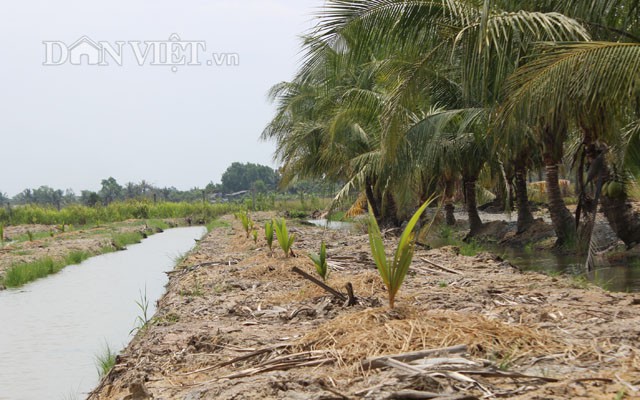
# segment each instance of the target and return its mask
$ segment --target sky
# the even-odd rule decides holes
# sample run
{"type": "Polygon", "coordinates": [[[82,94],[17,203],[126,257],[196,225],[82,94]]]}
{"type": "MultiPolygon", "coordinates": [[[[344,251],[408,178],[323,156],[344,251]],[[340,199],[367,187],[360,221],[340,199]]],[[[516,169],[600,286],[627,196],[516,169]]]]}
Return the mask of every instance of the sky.
{"type": "Polygon", "coordinates": [[[259,136],[276,109],[267,99],[266,93],[272,85],[292,78],[300,60],[300,36],[314,25],[314,14],[324,0],[127,0],[94,1],[78,0],[23,0],[1,3],[0,8],[0,121],[0,191],[12,196],[25,189],[46,185],[57,189],[98,190],[102,179],[112,176],[120,183],[146,181],[157,186],[173,186],[183,190],[219,182],[223,172],[233,161],[258,163],[276,167],[273,160],[274,143],[260,142],[259,136]],[[85,36],[102,49],[120,50],[115,54],[99,49],[101,60],[81,55],[79,65],[75,65],[79,52],[98,51],[84,44],[73,49],[69,46],[85,36]],[[167,45],[172,34],[175,43],[167,45]],[[117,42],[123,42],[121,51],[117,42]],[[109,65],[89,64],[101,62],[109,65]]]}

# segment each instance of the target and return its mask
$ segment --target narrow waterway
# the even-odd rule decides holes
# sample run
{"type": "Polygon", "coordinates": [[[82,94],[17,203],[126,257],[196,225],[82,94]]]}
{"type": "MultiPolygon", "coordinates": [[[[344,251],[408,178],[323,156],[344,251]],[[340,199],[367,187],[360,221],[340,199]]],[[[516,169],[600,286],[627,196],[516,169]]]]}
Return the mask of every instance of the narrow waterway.
{"type": "Polygon", "coordinates": [[[175,228],[152,236],[140,244],[129,246],[127,251],[112,253],[92,258],[79,265],[67,267],[59,273],[17,289],[0,291],[0,400],[50,400],[84,399],[86,395],[98,382],[96,356],[103,353],[106,344],[114,351],[120,351],[132,338],[131,331],[136,325],[136,318],[143,313],[136,303],[146,296],[149,318],[155,311],[155,303],[164,292],[167,277],[164,272],[172,269],[176,258],[193,248],[195,241],[207,231],[203,227],[175,228]]]}

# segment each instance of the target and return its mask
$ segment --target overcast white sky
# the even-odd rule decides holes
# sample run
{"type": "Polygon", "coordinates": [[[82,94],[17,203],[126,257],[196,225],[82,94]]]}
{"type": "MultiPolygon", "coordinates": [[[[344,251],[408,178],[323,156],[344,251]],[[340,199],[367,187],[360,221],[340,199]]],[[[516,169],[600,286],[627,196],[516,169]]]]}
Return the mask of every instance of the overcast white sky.
{"type": "MultiPolygon", "coordinates": [[[[155,185],[187,189],[219,180],[226,167],[234,161],[251,162],[272,165],[273,144],[259,142],[258,137],[273,114],[273,106],[266,101],[266,93],[273,84],[293,77],[300,55],[299,36],[313,25],[313,14],[324,0],[127,0],[94,1],[78,0],[21,0],[1,3],[0,8],[0,107],[1,156],[0,191],[13,196],[24,189],[46,185],[59,189],[99,189],[101,179],[112,176],[122,184],[144,179],[155,185]],[[45,41],[61,41],[69,45],[84,35],[98,42],[167,40],[175,32],[184,40],[205,40],[208,53],[238,53],[240,66],[181,66],[175,74],[169,66],[138,66],[130,48],[124,47],[123,65],[98,66],[65,64],[58,66],[45,66],[45,41]]],[[[207,60],[203,51],[201,61],[207,60]]]]}

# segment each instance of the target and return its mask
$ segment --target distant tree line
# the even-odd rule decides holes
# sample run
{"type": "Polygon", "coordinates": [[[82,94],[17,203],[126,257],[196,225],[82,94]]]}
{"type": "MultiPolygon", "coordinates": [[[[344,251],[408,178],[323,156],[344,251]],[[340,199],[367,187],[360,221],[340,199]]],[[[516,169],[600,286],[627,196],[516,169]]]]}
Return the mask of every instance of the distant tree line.
{"type": "MultiPolygon", "coordinates": [[[[44,186],[26,189],[11,198],[0,190],[0,203],[5,204],[9,203],[14,205],[33,204],[52,206],[59,209],[67,205],[80,204],[88,206],[107,205],[115,201],[121,201],[139,199],[173,202],[183,202],[209,201],[213,197],[245,191],[249,191],[257,193],[268,193],[277,191],[281,175],[275,170],[267,166],[251,163],[243,163],[235,162],[223,173],[220,184],[211,182],[203,188],[197,187],[187,190],[180,190],[174,187],[158,187],[144,180],[137,183],[131,182],[120,184],[115,178],[111,177],[102,180],[100,191],[82,190],[78,195],[71,189],[62,190],[44,186]]],[[[287,192],[293,194],[300,192],[322,195],[331,194],[334,184],[327,184],[320,181],[301,181],[288,187],[287,192]]]]}

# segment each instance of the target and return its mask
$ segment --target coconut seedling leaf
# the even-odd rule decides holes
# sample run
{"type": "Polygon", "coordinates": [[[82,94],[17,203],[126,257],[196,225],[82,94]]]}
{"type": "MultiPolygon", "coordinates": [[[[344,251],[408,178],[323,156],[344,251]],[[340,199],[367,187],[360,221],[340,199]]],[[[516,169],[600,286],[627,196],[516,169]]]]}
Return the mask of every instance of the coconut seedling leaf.
{"type": "Polygon", "coordinates": [[[295,239],[295,235],[289,235],[286,225],[286,222],[284,218],[279,219],[281,220],[275,220],[275,225],[276,235],[279,243],[282,249],[285,254],[285,257],[289,257],[291,250],[292,245],[295,239]]]}
{"type": "Polygon", "coordinates": [[[393,260],[387,259],[380,230],[370,205],[369,206],[369,236],[372,254],[378,270],[384,283],[387,288],[390,308],[394,308],[395,297],[405,279],[412,260],[415,244],[415,235],[413,231],[419,219],[426,209],[433,201],[436,197],[432,196],[415,212],[405,228],[399,240],[393,260]]]}
{"type": "Polygon", "coordinates": [[[308,255],[315,265],[317,272],[325,282],[328,274],[328,268],[326,254],[326,246],[323,240],[320,247],[320,253],[318,254],[313,253],[308,255]]]}
{"type": "Polygon", "coordinates": [[[273,252],[273,247],[274,227],[274,223],[272,219],[271,221],[267,221],[265,224],[265,238],[271,253],[273,252]]]}
{"type": "Polygon", "coordinates": [[[381,233],[371,206],[369,203],[369,239],[373,258],[385,286],[390,287],[390,282],[389,269],[388,265],[381,233]]]}

